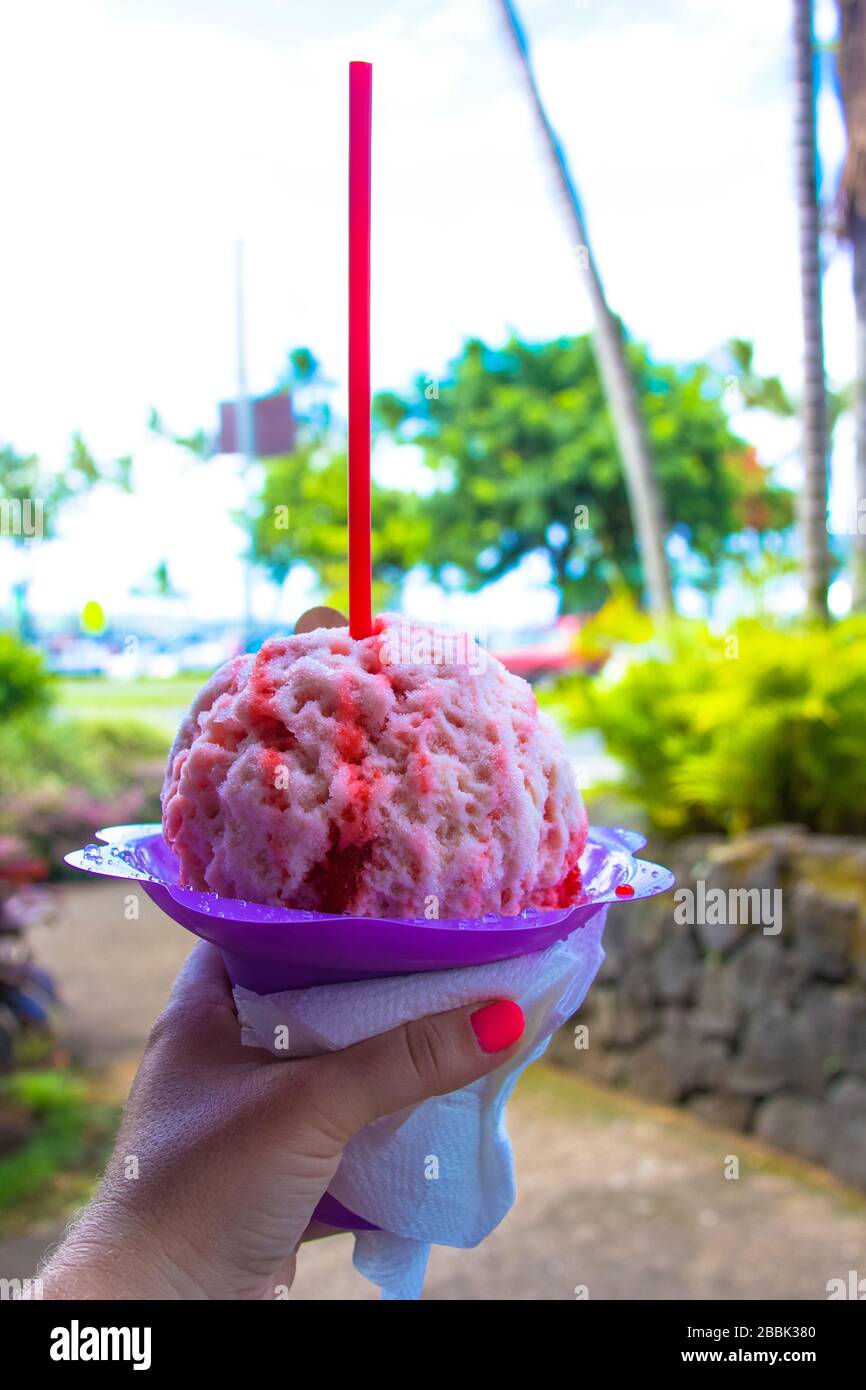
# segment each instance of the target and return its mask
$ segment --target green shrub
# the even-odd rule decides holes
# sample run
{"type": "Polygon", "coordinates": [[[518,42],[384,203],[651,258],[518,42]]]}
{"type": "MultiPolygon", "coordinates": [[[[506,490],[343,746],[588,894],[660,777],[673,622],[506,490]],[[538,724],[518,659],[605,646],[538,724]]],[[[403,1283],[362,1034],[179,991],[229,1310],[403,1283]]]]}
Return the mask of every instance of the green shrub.
{"type": "Polygon", "coordinates": [[[0,631],[0,722],[12,717],[46,708],[49,703],[52,678],[39,652],[21,642],[10,633],[0,631]]]}
{"type": "Polygon", "coordinates": [[[10,795],[35,788],[54,790],[75,786],[95,795],[109,795],[135,781],[142,763],[161,761],[167,754],[167,739],[158,728],[136,721],[37,718],[29,716],[0,725],[0,795],[10,795]]]}
{"type": "Polygon", "coordinates": [[[620,789],[644,807],[654,828],[672,834],[720,830],[734,832],[773,822],[797,822],[819,832],[866,834],[866,619],[851,619],[826,629],[783,629],[753,621],[741,623],[726,637],[713,638],[701,624],[683,623],[674,627],[663,652],[633,662],[617,680],[582,678],[561,683],[554,696],[558,712],[573,726],[599,728],[610,752],[624,766],[620,789]]]}
{"type": "MultiPolygon", "coordinates": [[[[41,861],[43,877],[63,873],[63,854],[92,840],[96,830],[109,825],[157,821],[160,817],[159,794],[169,735],[147,724],[133,721],[38,718],[28,716],[0,725],[0,836],[15,836],[41,861]]],[[[4,873],[0,862],[0,882],[4,873]]]]}

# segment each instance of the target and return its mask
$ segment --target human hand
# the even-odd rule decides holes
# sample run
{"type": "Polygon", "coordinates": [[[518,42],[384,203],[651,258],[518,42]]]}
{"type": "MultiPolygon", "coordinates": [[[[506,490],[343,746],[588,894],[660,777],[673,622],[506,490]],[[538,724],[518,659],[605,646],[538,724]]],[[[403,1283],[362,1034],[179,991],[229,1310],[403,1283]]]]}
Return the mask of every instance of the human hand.
{"type": "Polygon", "coordinates": [[[242,1045],[230,987],[218,950],[199,942],[182,968],[168,1005],[152,1030],[129,1100],[115,1149],[97,1195],[42,1274],[44,1298],[241,1300],[283,1297],[294,1277],[297,1247],[310,1229],[312,1213],[336,1172],[346,1142],[374,1119],[465,1086],[494,1070],[509,1056],[525,1025],[520,1008],[510,1001],[470,1005],[407,1024],[338,1052],[303,1060],[276,1060],[269,1054],[242,1045]]]}

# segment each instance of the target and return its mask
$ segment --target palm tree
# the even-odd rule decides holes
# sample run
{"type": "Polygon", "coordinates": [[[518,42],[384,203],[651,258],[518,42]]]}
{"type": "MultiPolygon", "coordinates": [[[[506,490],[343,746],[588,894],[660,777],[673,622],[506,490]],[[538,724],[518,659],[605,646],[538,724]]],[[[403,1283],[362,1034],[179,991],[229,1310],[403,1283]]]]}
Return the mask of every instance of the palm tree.
{"type": "Polygon", "coordinates": [[[794,150],[798,211],[804,356],[804,380],[802,402],[804,484],[801,499],[801,517],[804,575],[808,613],[826,621],[830,558],[827,524],[827,413],[822,314],[820,242],[820,216],[817,193],[817,157],[813,33],[813,0],[793,0],[794,102],[794,150]]]}
{"type": "Polygon", "coordinates": [[[564,151],[552,127],[543,104],[530,59],[527,40],[512,0],[500,0],[508,31],[516,49],[539,128],[549,150],[570,217],[587,280],[594,319],[594,343],[599,369],[619,446],[635,533],[645,578],[649,610],[662,617],[672,610],[672,584],[665,543],[667,529],[660,492],[646,437],[619,321],[608,306],[595,256],[590,245],[585,215],[564,151]]]}
{"type": "Polygon", "coordinates": [[[866,4],[861,0],[837,0],[840,20],[838,64],[848,143],[847,155],[840,186],[841,232],[850,242],[852,250],[853,283],[856,323],[856,378],[853,401],[856,433],[856,506],[850,511],[854,520],[853,605],[859,611],[866,611],[866,526],[860,530],[860,507],[866,505],[866,4]]]}

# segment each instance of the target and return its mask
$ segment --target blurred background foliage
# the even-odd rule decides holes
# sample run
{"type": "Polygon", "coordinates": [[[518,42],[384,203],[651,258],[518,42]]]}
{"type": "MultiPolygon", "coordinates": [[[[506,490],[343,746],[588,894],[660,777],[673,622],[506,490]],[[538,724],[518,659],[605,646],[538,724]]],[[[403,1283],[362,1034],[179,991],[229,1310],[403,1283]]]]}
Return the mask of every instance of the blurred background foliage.
{"type": "Polygon", "coordinates": [[[88,840],[101,825],[150,818],[158,812],[158,785],[166,749],[166,734],[146,720],[127,717],[116,709],[100,718],[68,716],[58,705],[60,683],[48,670],[41,654],[9,633],[1,633],[0,644],[0,837],[7,836],[26,847],[0,858],[0,877],[20,879],[22,874],[9,866],[27,857],[33,879],[58,875],[62,870],[62,854],[88,840]]]}
{"type": "Polygon", "coordinates": [[[50,702],[50,686],[51,678],[41,652],[25,645],[10,633],[0,632],[0,720],[5,721],[14,717],[43,711],[50,702]]]}
{"type": "MultiPolygon", "coordinates": [[[[774,823],[794,823],[829,834],[866,834],[866,761],[862,758],[863,730],[866,725],[866,618],[854,617],[829,627],[774,626],[755,619],[739,621],[726,635],[713,634],[704,624],[678,619],[663,633],[647,638],[640,656],[598,678],[572,677],[558,684],[549,700],[569,727],[597,729],[623,770],[615,788],[644,810],[652,828],[668,836],[707,832],[735,833],[774,823]]],[[[618,623],[616,613],[598,615],[598,636],[609,641],[617,629],[634,637],[636,616],[626,612],[618,623]]]]}
{"type": "MultiPolygon", "coordinates": [[[[293,454],[268,461],[253,532],[253,555],[280,585],[298,562],[308,565],[316,576],[323,602],[347,612],[346,533],[347,515],[345,451],[330,448],[319,427],[303,421],[299,446],[293,454]]],[[[406,571],[424,561],[431,543],[431,520],[420,499],[411,493],[372,484],[372,509],[377,521],[372,534],[373,604],[380,609],[392,603],[399,592],[406,571]]]]}
{"type": "MultiPolygon", "coordinates": [[[[431,530],[427,561],[439,581],[456,570],[470,591],[501,578],[533,552],[546,554],[563,612],[597,609],[620,578],[636,596],[643,591],[643,578],[618,448],[589,334],[535,345],[513,338],[499,348],[471,339],[433,395],[428,378],[419,378],[411,395],[380,393],[374,404],[376,423],[394,438],[418,446],[440,485],[425,502],[431,530]]],[[[631,343],[628,354],[638,388],[661,488],[676,530],[700,566],[701,582],[708,591],[718,584],[730,536],[748,529],[760,540],[793,524],[793,495],[775,483],[745,441],[731,431],[722,401],[723,380],[708,364],[681,365],[653,362],[644,346],[631,343]]]]}

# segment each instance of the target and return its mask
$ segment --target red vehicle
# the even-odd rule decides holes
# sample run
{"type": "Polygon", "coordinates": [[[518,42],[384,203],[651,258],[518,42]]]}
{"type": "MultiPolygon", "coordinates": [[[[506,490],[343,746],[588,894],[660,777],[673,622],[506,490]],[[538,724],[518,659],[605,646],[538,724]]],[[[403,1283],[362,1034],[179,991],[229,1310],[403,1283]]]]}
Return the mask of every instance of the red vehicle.
{"type": "Polygon", "coordinates": [[[510,671],[532,681],[546,675],[564,674],[570,671],[588,672],[597,669],[603,662],[597,651],[585,652],[581,648],[580,633],[587,618],[577,615],[564,615],[556,620],[552,627],[525,630],[505,638],[491,640],[491,651],[510,671]]]}

